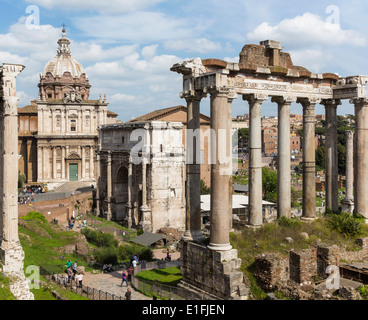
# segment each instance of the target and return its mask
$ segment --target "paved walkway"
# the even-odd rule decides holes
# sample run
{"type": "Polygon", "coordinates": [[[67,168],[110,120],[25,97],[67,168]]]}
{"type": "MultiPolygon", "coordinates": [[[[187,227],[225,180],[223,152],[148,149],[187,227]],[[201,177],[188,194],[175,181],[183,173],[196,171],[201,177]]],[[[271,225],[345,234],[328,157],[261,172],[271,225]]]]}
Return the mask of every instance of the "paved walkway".
{"type": "MultiPolygon", "coordinates": [[[[122,280],[122,270],[116,271],[109,273],[105,273],[93,274],[89,272],[85,272],[83,279],[83,285],[88,286],[92,288],[113,294],[124,297],[127,289],[126,284],[123,285],[123,287],[120,287],[122,280]]],[[[146,296],[137,291],[130,287],[132,292],[131,299],[134,300],[152,300],[152,298],[146,296]]]]}

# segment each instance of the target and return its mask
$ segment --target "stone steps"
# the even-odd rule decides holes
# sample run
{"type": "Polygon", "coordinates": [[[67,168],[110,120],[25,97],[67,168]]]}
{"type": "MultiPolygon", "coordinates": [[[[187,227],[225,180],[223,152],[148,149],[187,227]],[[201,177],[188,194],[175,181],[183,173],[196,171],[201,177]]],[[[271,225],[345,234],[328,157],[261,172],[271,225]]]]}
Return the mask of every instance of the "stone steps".
{"type": "Polygon", "coordinates": [[[55,188],[55,189],[52,191],[57,193],[64,192],[71,192],[75,191],[80,188],[84,188],[92,186],[91,185],[85,182],[75,181],[70,181],[72,182],[67,182],[55,188]]]}

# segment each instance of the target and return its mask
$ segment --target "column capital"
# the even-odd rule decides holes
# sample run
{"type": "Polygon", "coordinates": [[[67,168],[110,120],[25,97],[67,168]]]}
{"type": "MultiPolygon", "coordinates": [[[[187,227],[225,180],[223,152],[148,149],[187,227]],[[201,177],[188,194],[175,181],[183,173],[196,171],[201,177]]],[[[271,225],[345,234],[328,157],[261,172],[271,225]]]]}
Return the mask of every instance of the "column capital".
{"type": "Polygon", "coordinates": [[[230,100],[236,99],[237,97],[237,95],[233,87],[223,86],[211,86],[203,90],[206,92],[210,93],[211,96],[221,96],[226,97],[230,100]]]}
{"type": "Polygon", "coordinates": [[[297,98],[292,96],[274,96],[271,98],[271,102],[276,103],[279,105],[291,104],[292,103],[297,101],[297,98]]]}
{"type": "Polygon", "coordinates": [[[321,99],[319,98],[311,98],[303,97],[301,98],[297,98],[297,100],[296,102],[301,104],[304,107],[313,107],[321,102],[321,99]]]}
{"type": "Polygon", "coordinates": [[[266,94],[244,94],[243,96],[243,100],[245,100],[249,102],[250,103],[263,103],[263,102],[268,100],[269,96],[266,94]]]}
{"type": "Polygon", "coordinates": [[[355,106],[359,105],[357,106],[368,106],[368,98],[355,98],[350,100],[349,99],[349,103],[354,104],[355,106]]]}
{"type": "Polygon", "coordinates": [[[347,138],[353,138],[354,136],[354,131],[350,130],[346,130],[345,133],[347,138]]]}
{"type": "Polygon", "coordinates": [[[321,104],[325,106],[325,107],[329,107],[336,108],[337,106],[342,104],[341,100],[339,99],[324,99],[319,103],[321,104]]]}
{"type": "Polygon", "coordinates": [[[188,90],[190,91],[182,92],[180,94],[180,98],[184,98],[187,102],[198,101],[199,103],[202,99],[203,98],[207,97],[207,92],[204,90],[188,90]]]}

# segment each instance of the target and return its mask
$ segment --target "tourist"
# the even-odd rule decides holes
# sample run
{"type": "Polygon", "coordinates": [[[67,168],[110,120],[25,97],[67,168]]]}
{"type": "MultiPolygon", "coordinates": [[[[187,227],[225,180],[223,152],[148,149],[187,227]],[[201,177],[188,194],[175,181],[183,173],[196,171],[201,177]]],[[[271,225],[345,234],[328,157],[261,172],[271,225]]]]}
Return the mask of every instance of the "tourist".
{"type": "Polygon", "coordinates": [[[75,261],[72,267],[73,274],[73,278],[75,278],[77,271],[77,262],[79,261],[75,261]]]}
{"type": "Polygon", "coordinates": [[[68,282],[69,284],[72,276],[72,270],[70,266],[69,266],[67,270],[68,280],[68,282]]]}
{"type": "Polygon", "coordinates": [[[121,287],[122,287],[124,282],[126,282],[126,286],[128,287],[127,273],[126,270],[123,270],[122,276],[122,280],[121,287]]]}
{"type": "Polygon", "coordinates": [[[68,268],[72,266],[73,262],[69,259],[66,264],[67,269],[68,268]]]}
{"type": "Polygon", "coordinates": [[[132,265],[134,269],[137,265],[137,263],[135,259],[134,260],[133,258],[132,265]]]}
{"type": "Polygon", "coordinates": [[[77,277],[77,280],[79,284],[79,287],[82,288],[82,286],[83,274],[80,272],[77,277]]]}
{"type": "Polygon", "coordinates": [[[133,269],[132,267],[129,267],[128,272],[128,282],[131,282],[131,280],[133,269]]]}
{"type": "Polygon", "coordinates": [[[127,287],[127,290],[125,294],[125,300],[131,300],[131,294],[130,287],[127,287]]]}

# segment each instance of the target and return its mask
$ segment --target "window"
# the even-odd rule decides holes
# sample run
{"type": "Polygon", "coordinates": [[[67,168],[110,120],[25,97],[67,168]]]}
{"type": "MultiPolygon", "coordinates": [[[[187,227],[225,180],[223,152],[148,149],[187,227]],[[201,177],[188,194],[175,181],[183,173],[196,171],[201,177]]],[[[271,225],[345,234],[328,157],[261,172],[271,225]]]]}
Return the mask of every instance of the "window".
{"type": "Polygon", "coordinates": [[[76,120],[71,120],[70,125],[70,131],[75,132],[76,130],[76,120]]]}
{"type": "Polygon", "coordinates": [[[125,138],[126,137],[122,136],[122,144],[126,143],[125,142],[125,138]]]}

